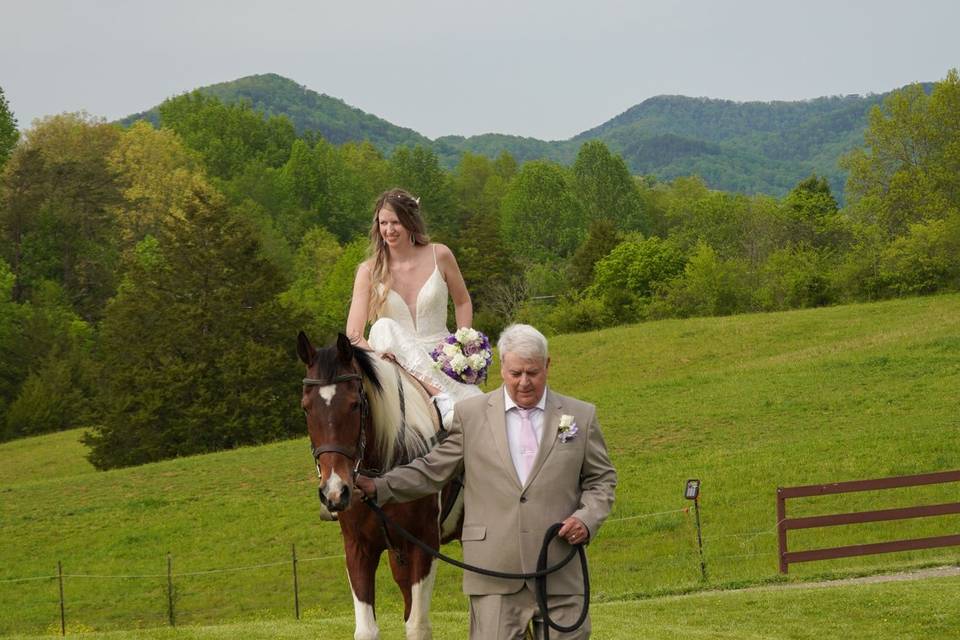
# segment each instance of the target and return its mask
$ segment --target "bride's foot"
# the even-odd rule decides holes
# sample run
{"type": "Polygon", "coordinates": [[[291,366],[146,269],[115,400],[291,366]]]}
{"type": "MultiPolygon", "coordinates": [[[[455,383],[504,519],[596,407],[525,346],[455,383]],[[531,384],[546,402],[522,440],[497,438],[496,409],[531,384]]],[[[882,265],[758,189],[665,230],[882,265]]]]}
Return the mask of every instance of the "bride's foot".
{"type": "Polygon", "coordinates": [[[449,429],[452,425],[454,404],[454,400],[445,392],[441,392],[433,396],[433,400],[440,414],[442,424],[445,429],[449,429]]]}

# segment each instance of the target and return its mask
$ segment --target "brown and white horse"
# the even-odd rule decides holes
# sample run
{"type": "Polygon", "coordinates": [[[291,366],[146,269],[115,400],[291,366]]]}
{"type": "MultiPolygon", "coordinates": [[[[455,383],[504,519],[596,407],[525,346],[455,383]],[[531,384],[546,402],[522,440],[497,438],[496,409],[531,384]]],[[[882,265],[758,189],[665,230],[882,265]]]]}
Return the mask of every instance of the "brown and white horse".
{"type": "MultiPolygon", "coordinates": [[[[337,516],[343,535],[348,576],[353,595],[355,616],[355,640],[374,640],[380,637],[375,614],[375,573],[382,553],[388,549],[391,571],[403,595],[406,635],[408,639],[429,639],[432,635],[428,611],[437,568],[430,556],[398,535],[385,532],[375,514],[359,502],[359,492],[354,490],[354,476],[358,471],[383,472],[426,453],[437,435],[435,411],[418,384],[408,374],[399,374],[397,365],[382,359],[368,351],[356,348],[341,334],[336,345],[316,350],[302,331],[297,344],[298,355],[307,366],[301,402],[306,418],[312,450],[320,478],[320,499],[326,509],[337,516]]],[[[389,504],[383,509],[392,520],[435,548],[459,536],[463,510],[443,505],[435,494],[406,504],[389,504]],[[441,512],[445,515],[444,523],[439,522],[441,512]]],[[[449,487],[444,496],[457,496],[449,487]]]]}

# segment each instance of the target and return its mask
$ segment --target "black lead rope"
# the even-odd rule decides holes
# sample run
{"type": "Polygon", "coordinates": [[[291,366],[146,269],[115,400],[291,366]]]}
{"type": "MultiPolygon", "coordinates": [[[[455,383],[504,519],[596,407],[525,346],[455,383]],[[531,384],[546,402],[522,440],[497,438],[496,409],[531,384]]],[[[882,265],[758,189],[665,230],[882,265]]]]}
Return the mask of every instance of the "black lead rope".
{"type": "Polygon", "coordinates": [[[492,570],[470,565],[445,555],[426,544],[402,527],[389,519],[379,505],[374,501],[364,496],[363,501],[380,519],[384,528],[390,527],[396,530],[403,538],[412,543],[433,557],[465,570],[491,577],[507,579],[535,580],[535,595],[544,625],[543,632],[543,640],[549,640],[549,628],[565,633],[574,631],[582,626],[589,612],[590,587],[586,555],[582,544],[573,545],[568,555],[556,564],[548,567],[547,558],[549,544],[557,536],[562,524],[556,522],[546,530],[539,554],[536,571],[531,573],[511,573],[492,570]],[[568,564],[575,554],[579,554],[584,584],[584,603],[579,617],[571,626],[564,626],[557,623],[550,618],[547,605],[547,576],[559,570],[568,564]]]}

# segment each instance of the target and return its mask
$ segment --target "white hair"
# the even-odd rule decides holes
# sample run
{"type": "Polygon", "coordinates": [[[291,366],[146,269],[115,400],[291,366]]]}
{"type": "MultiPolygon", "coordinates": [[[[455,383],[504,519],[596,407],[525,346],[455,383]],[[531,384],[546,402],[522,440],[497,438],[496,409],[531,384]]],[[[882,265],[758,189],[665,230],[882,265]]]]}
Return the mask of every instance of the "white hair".
{"type": "Polygon", "coordinates": [[[527,359],[547,361],[548,357],[548,347],[546,337],[533,326],[525,324],[512,324],[505,328],[501,334],[498,341],[499,357],[502,364],[505,353],[512,353],[522,358],[527,359]]]}

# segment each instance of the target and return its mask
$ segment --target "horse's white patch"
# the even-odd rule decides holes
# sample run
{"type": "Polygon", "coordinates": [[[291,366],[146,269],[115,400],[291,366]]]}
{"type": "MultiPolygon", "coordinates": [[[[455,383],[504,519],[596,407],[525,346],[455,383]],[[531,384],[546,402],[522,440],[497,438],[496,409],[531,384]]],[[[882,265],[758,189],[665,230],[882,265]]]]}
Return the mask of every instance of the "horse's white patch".
{"type": "Polygon", "coordinates": [[[355,617],[355,627],[354,640],[379,640],[379,628],[376,621],[374,609],[370,604],[362,602],[358,599],[353,589],[348,571],[348,583],[350,583],[351,593],[353,597],[355,617]]]}
{"type": "Polygon", "coordinates": [[[332,384],[330,385],[326,385],[318,387],[318,392],[320,396],[325,402],[328,407],[331,405],[332,400],[336,393],[336,385],[332,384]]]}
{"type": "Polygon", "coordinates": [[[344,482],[340,477],[335,470],[332,470],[329,478],[326,484],[326,497],[330,502],[335,503],[340,500],[341,493],[346,486],[344,482]]]}
{"type": "Polygon", "coordinates": [[[411,613],[405,624],[407,640],[432,640],[432,631],[429,616],[430,601],[435,581],[438,561],[431,560],[430,571],[422,580],[411,587],[411,613]]]}

